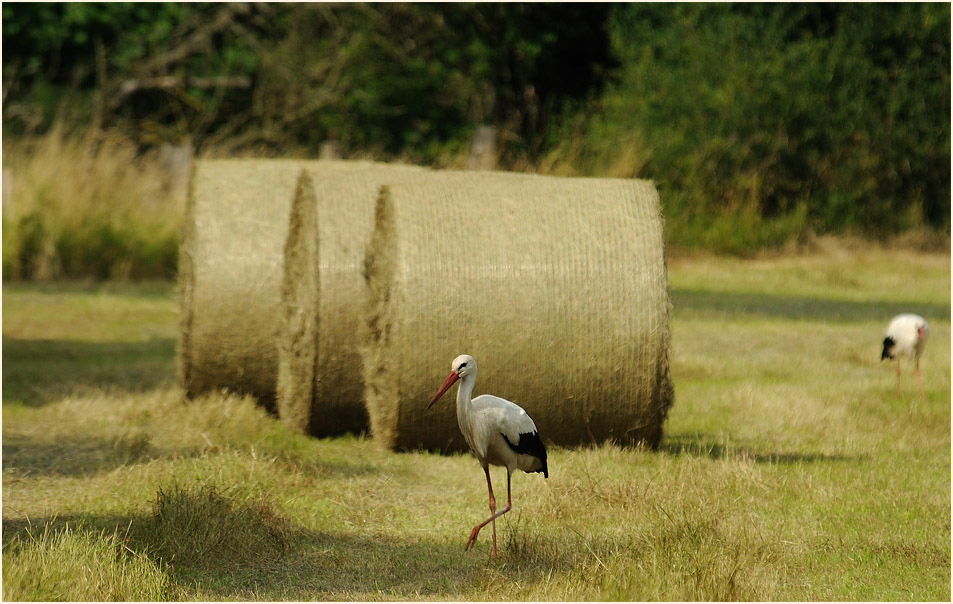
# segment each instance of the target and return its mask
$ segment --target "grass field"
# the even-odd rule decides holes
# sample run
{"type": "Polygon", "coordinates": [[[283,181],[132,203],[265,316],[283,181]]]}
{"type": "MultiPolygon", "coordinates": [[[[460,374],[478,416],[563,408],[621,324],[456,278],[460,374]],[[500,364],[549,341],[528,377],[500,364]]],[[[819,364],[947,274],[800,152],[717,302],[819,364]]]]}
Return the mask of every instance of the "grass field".
{"type": "Polygon", "coordinates": [[[377,450],[367,438],[314,439],[290,435],[250,400],[219,393],[186,405],[173,381],[177,306],[172,285],[5,285],[3,289],[3,598],[9,600],[590,600],[951,600],[950,256],[842,248],[812,255],[753,260],[699,258],[670,261],[675,401],[659,452],[604,446],[550,450],[550,476],[514,474],[514,510],[499,521],[500,557],[492,560],[486,531],[471,552],[462,551],[469,529],[486,515],[485,479],[472,455],[394,454],[377,450]],[[893,365],[879,362],[883,328],[893,313],[915,311],[930,320],[930,339],[920,365],[928,400],[921,400],[907,364],[898,398],[893,365]]]}

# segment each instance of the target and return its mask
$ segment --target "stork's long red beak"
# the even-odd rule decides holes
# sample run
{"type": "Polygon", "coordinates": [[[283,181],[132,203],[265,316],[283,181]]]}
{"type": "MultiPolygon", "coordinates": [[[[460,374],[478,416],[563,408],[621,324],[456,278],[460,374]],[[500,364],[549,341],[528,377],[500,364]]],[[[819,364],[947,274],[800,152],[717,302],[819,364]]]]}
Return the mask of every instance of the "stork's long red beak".
{"type": "Polygon", "coordinates": [[[461,377],[455,371],[451,371],[437,392],[430,401],[427,406],[427,410],[461,377]]]}

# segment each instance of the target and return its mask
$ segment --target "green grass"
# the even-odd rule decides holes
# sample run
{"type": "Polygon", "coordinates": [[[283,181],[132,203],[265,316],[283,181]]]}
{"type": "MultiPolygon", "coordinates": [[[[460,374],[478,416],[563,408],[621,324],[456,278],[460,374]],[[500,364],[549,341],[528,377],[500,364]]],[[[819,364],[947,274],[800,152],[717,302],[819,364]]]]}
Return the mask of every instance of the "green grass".
{"type": "Polygon", "coordinates": [[[4,286],[3,481],[3,566],[5,599],[306,600],[950,600],[950,260],[948,256],[863,251],[755,260],[702,258],[673,260],[669,272],[673,301],[673,375],[677,396],[658,452],[603,446],[551,450],[549,479],[523,473],[513,477],[514,510],[498,522],[500,557],[492,560],[486,531],[471,552],[462,551],[470,528],[487,514],[484,477],[472,455],[395,454],[379,450],[365,437],[317,439],[291,435],[249,399],[219,393],[185,404],[173,381],[176,305],[172,286],[4,286]],[[879,361],[882,332],[892,312],[909,309],[927,316],[932,334],[920,365],[928,398],[922,402],[905,364],[900,398],[894,391],[894,367],[879,361]]]}
{"type": "Polygon", "coordinates": [[[66,526],[59,530],[53,530],[47,525],[39,536],[30,531],[14,536],[14,543],[8,548],[12,553],[4,555],[5,570],[3,596],[5,600],[72,601],[94,600],[103,601],[149,601],[166,600],[175,595],[176,591],[169,578],[146,556],[123,547],[121,540],[116,534],[96,533],[84,529],[66,526]]]}
{"type": "Polygon", "coordinates": [[[39,404],[58,400],[66,394],[84,389],[97,391],[106,388],[135,391],[142,391],[173,383],[175,345],[177,333],[177,307],[174,302],[173,286],[165,281],[135,285],[113,284],[100,285],[86,284],[59,285],[55,284],[4,284],[3,364],[5,371],[3,385],[4,414],[8,403],[39,404]]]}

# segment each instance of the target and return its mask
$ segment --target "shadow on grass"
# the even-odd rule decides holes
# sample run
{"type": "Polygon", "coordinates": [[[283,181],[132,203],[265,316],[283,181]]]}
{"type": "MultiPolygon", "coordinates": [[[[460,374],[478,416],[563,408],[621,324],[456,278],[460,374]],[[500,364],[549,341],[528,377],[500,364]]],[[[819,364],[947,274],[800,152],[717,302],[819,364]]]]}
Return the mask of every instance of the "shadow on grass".
{"type": "Polygon", "coordinates": [[[789,464],[848,461],[857,459],[856,456],[831,455],[820,453],[777,453],[758,451],[752,448],[733,444],[724,445],[724,438],[703,435],[680,435],[672,437],[664,437],[663,441],[659,447],[659,451],[673,455],[688,455],[698,457],[705,457],[715,460],[751,460],[757,463],[776,464],[789,464]]]}
{"type": "Polygon", "coordinates": [[[939,304],[915,302],[862,302],[764,294],[710,291],[672,288],[671,295],[675,317],[681,312],[688,312],[704,314],[757,316],[780,319],[843,322],[882,320],[885,324],[894,315],[904,312],[914,312],[923,316],[929,321],[931,317],[945,318],[950,316],[951,308],[950,304],[939,304]]]}
{"type": "Polygon", "coordinates": [[[64,294],[106,294],[145,299],[167,299],[176,293],[176,279],[166,279],[131,281],[64,280],[51,281],[38,281],[4,282],[2,287],[4,292],[13,294],[24,293],[44,294],[54,296],[60,296],[64,294]]]}
{"type": "MultiPolygon", "coordinates": [[[[41,476],[86,477],[112,470],[137,461],[160,457],[160,452],[153,449],[144,434],[136,434],[110,439],[77,435],[69,438],[59,438],[54,442],[44,439],[15,434],[11,435],[4,434],[2,442],[3,470],[17,476],[41,476]]],[[[174,456],[182,457],[181,451],[174,456]]]]}
{"type": "MultiPolygon", "coordinates": [[[[541,581],[552,568],[544,562],[528,559],[502,548],[498,564],[489,562],[487,546],[468,552],[463,552],[464,535],[451,542],[427,539],[403,540],[365,535],[339,534],[305,530],[294,526],[287,527],[283,534],[263,536],[267,547],[247,547],[236,558],[233,552],[206,551],[204,556],[181,558],[169,556],[162,543],[167,536],[153,514],[107,516],[81,515],[49,517],[28,521],[24,519],[3,519],[3,552],[30,545],[26,534],[43,535],[45,526],[52,533],[69,529],[84,532],[94,539],[103,533],[117,535],[122,546],[116,554],[131,553],[144,554],[155,562],[171,579],[181,599],[244,600],[326,600],[409,599],[420,600],[441,599],[465,592],[483,577],[486,565],[491,564],[516,581],[541,581]]],[[[174,537],[187,549],[196,538],[200,548],[210,542],[202,534],[203,526],[192,526],[192,531],[174,537]]],[[[231,509],[229,522],[249,524],[247,511],[231,509]]],[[[570,569],[573,563],[567,558],[558,565],[570,569]]],[[[211,547],[220,547],[220,540],[211,547]]]]}
{"type": "MultiPolygon", "coordinates": [[[[148,429],[131,429],[126,432],[106,437],[97,437],[79,434],[52,439],[41,435],[4,434],[2,441],[2,467],[8,479],[32,477],[67,477],[74,478],[89,477],[124,467],[160,460],[178,460],[218,454],[218,447],[208,449],[191,447],[175,448],[156,446],[151,442],[148,429]]],[[[273,451],[258,442],[261,452],[272,452],[288,465],[289,471],[305,476],[336,477],[343,479],[379,473],[379,469],[358,459],[339,459],[323,460],[315,457],[306,450],[299,452],[278,444],[273,451]]],[[[5,484],[9,489],[17,488],[5,484]]]]}
{"type": "Polygon", "coordinates": [[[2,353],[3,373],[3,401],[38,406],[56,400],[78,388],[117,389],[133,392],[144,392],[172,382],[175,370],[175,339],[155,339],[143,342],[92,342],[57,340],[24,340],[4,337],[2,353]]]}

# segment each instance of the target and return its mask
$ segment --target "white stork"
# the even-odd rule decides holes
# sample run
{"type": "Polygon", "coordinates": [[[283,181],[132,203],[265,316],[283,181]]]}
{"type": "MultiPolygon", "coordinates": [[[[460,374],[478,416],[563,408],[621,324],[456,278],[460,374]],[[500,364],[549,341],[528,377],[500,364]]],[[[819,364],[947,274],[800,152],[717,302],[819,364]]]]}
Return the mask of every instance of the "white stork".
{"type": "Polygon", "coordinates": [[[514,469],[520,469],[527,473],[541,472],[548,478],[547,454],[534,422],[521,407],[509,401],[490,395],[483,395],[471,399],[477,373],[477,364],[471,356],[465,354],[457,357],[452,361],[452,370],[428,404],[428,410],[457,380],[461,380],[457,395],[457,418],[460,429],[467,443],[478,459],[485,473],[489,494],[489,505],[491,516],[473,528],[464,549],[469,549],[475,542],[481,529],[488,523],[493,523],[493,557],[497,554],[495,519],[511,510],[510,478],[514,469]],[[507,504],[497,512],[489,470],[489,464],[506,467],[507,471],[507,504]]]}
{"type": "Polygon", "coordinates": [[[900,396],[900,355],[906,356],[915,362],[914,371],[920,390],[921,398],[926,399],[919,371],[919,359],[925,346],[929,331],[926,320],[921,316],[909,313],[895,316],[888,325],[883,343],[883,350],[881,360],[897,358],[897,392],[900,396]]]}

